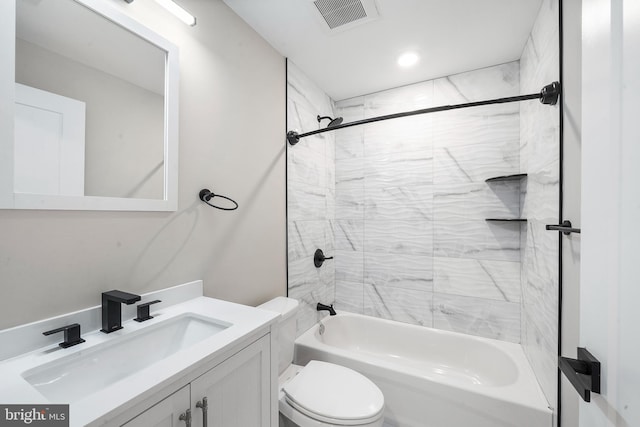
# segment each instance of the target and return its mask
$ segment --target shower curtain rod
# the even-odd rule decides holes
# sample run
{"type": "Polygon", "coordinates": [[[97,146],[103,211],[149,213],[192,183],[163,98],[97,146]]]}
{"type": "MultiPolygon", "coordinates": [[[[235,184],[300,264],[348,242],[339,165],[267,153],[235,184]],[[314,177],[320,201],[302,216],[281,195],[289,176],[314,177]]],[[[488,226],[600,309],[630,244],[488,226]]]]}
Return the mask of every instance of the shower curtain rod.
{"type": "Polygon", "coordinates": [[[385,120],[398,118],[422,114],[472,107],[537,99],[542,103],[546,105],[556,105],[560,92],[560,83],[557,81],[543,87],[539,93],[494,99],[490,100],[451,105],[447,105],[405,112],[380,116],[337,125],[300,134],[294,130],[287,133],[287,140],[291,146],[298,143],[300,139],[305,137],[339,129],[371,123],[385,120]]]}

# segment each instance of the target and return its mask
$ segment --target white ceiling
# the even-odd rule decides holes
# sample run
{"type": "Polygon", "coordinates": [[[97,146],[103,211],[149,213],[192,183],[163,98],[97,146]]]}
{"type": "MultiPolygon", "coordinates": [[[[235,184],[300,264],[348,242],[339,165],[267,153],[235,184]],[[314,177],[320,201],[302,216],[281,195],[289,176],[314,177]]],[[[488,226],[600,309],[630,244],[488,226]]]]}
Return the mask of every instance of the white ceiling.
{"type": "Polygon", "coordinates": [[[344,31],[330,32],[320,17],[312,0],[224,0],[230,7],[282,54],[292,60],[335,101],[426,80],[503,63],[519,59],[536,17],[542,0],[374,0],[379,13],[379,18],[344,31]],[[412,69],[400,69],[396,64],[397,57],[406,50],[418,51],[421,61],[412,69]]]}

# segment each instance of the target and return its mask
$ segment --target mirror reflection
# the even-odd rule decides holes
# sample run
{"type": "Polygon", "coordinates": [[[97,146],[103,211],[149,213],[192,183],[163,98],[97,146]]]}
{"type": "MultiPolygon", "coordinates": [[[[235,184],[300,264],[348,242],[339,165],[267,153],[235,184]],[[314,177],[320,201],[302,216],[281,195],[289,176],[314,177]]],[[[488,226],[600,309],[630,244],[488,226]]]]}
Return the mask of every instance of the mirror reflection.
{"type": "Polygon", "coordinates": [[[102,196],[123,198],[160,199],[164,198],[165,80],[166,52],[135,34],[72,0],[18,0],[16,16],[16,59],[15,64],[16,100],[14,166],[14,192],[19,193],[80,196],[102,196]]]}

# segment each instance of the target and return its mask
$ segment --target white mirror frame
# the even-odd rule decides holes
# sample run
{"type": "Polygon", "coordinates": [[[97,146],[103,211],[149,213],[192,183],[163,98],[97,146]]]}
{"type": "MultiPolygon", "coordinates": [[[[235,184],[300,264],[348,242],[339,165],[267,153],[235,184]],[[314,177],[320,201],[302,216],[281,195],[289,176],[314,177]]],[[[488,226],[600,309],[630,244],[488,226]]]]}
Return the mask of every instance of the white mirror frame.
{"type": "Polygon", "coordinates": [[[74,0],[155,45],[167,53],[165,70],[164,149],[164,195],[163,200],[88,196],[63,196],[14,193],[14,125],[15,103],[15,74],[16,0],[1,0],[0,5],[0,65],[0,85],[0,209],[86,210],[135,211],[176,211],[178,202],[178,112],[179,68],[178,47],[135,20],[116,9],[103,0],[74,0]]]}

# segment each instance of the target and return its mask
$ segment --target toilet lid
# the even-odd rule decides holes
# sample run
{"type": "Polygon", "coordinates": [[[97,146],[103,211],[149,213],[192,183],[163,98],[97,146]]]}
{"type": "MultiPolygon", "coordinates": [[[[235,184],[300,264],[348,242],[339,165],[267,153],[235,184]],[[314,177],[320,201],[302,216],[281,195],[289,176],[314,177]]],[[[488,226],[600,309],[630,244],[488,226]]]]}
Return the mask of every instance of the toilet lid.
{"type": "Polygon", "coordinates": [[[384,407],[384,396],[377,386],[366,377],[351,369],[334,364],[318,361],[310,361],[296,376],[283,387],[286,399],[294,407],[308,416],[321,421],[344,425],[361,424],[380,416],[384,407]]]}

